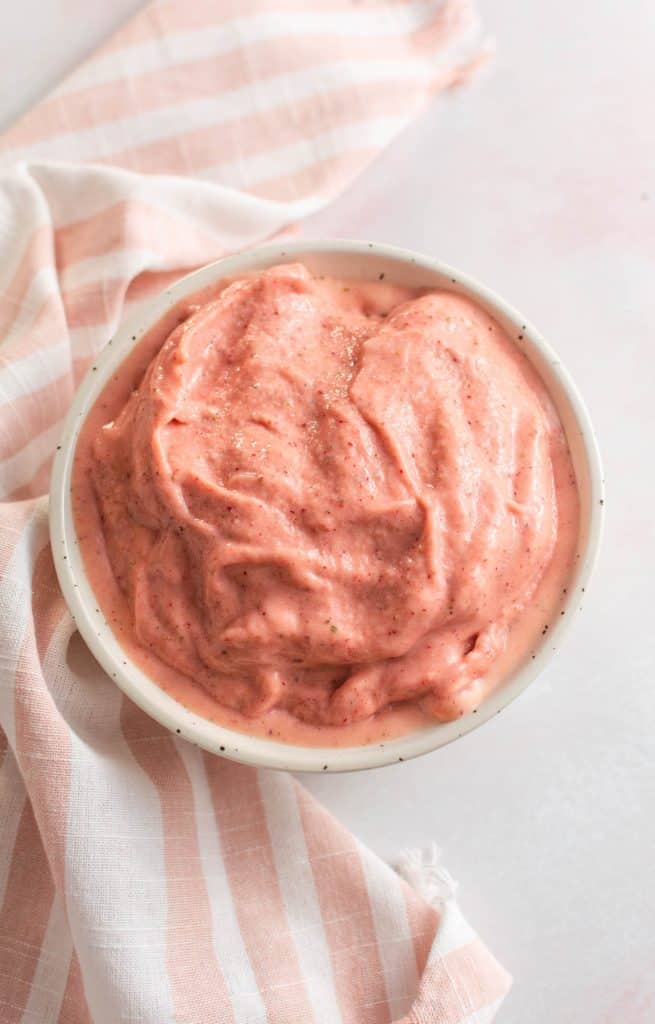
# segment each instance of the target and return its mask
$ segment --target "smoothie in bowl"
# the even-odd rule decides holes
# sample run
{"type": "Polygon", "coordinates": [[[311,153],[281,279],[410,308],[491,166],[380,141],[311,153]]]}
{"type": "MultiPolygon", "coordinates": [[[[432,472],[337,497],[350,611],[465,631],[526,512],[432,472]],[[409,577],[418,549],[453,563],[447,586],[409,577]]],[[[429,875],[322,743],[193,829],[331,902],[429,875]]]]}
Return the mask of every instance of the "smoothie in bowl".
{"type": "Polygon", "coordinates": [[[514,332],[456,278],[431,282],[428,274],[376,262],[368,246],[356,262],[323,261],[301,250],[258,265],[230,268],[171,300],[110,367],[78,418],[68,470],[68,537],[74,537],[75,559],[95,603],[96,639],[119,684],[136,674],[161,690],[183,735],[191,722],[217,731],[209,748],[262,764],[243,749],[288,750],[292,767],[349,767],[401,759],[445,732],[465,731],[514,676],[528,671],[564,618],[583,553],[581,493],[568,433],[544,376],[525,350],[526,326],[514,332]]]}

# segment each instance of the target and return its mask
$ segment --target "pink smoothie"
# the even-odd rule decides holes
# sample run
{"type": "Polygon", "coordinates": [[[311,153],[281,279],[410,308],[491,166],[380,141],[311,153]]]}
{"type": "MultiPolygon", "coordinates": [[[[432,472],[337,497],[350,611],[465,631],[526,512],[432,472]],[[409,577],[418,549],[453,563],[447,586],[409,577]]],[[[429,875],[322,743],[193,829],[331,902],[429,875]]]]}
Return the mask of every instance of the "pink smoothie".
{"type": "Polygon", "coordinates": [[[468,299],[445,291],[414,292],[384,283],[316,279],[301,265],[287,265],[225,283],[182,303],[148,334],[103,391],[85,423],[76,452],[73,486],[75,525],[91,584],[122,645],[162,687],[192,709],[231,728],[304,744],[346,745],[371,742],[472,711],[506,672],[526,658],[562,602],[577,540],[579,499],[563,431],[539,377],[494,320],[468,299]]]}

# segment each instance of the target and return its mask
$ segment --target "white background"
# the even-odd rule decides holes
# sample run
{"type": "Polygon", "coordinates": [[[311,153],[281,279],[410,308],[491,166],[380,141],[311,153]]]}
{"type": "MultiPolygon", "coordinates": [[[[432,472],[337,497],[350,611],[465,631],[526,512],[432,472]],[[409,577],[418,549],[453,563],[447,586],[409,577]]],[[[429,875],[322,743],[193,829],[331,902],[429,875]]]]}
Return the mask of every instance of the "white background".
{"type": "MultiPolygon", "coordinates": [[[[460,884],[461,902],[473,925],[515,976],[515,987],[499,1016],[499,1024],[649,1024],[655,1021],[655,458],[655,6],[652,0],[479,0],[486,26],[498,44],[495,62],[474,86],[440,101],[338,202],[311,221],[307,233],[388,241],[428,252],[484,280],[525,313],[550,339],[579,382],[599,433],[608,484],[607,527],[601,561],[584,613],[555,663],[517,703],[476,733],[431,756],[381,771],[306,780],[311,789],[363,839],[384,855],[437,837],[460,884]]],[[[28,106],[141,3],[137,0],[22,0],[0,5],[0,127],[28,106]]]]}

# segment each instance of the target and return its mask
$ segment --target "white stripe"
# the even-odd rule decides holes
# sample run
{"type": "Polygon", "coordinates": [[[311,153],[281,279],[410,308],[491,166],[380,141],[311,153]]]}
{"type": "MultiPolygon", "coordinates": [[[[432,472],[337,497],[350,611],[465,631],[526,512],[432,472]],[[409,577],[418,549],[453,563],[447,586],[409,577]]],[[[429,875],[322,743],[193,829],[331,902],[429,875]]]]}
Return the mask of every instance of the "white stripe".
{"type": "Polygon", "coordinates": [[[4,897],[18,829],[26,798],[26,791],[13,750],[16,740],[15,734],[14,699],[15,678],[26,628],[32,613],[31,596],[31,577],[34,554],[45,541],[47,534],[47,521],[36,514],[24,527],[5,572],[0,578],[0,635],[2,642],[0,649],[0,724],[9,744],[0,769],[0,806],[3,810],[2,825],[0,832],[0,906],[4,897]]]}
{"type": "Polygon", "coordinates": [[[329,12],[296,11],[263,13],[189,31],[174,31],[147,41],[94,57],[89,63],[72,74],[50,95],[60,98],[87,88],[129,77],[172,68],[177,64],[213,57],[247,48],[256,42],[305,36],[342,36],[367,38],[394,37],[415,32],[436,18],[442,5],[430,0],[415,2],[365,9],[329,12]]]}
{"type": "Polygon", "coordinates": [[[71,742],[71,774],[65,860],[65,886],[68,917],[85,985],[90,1014],[95,1024],[116,1024],[129,1009],[131,1020],[172,1021],[174,1014],[166,961],[167,893],[160,800],[155,786],[136,764],[120,729],[121,694],[93,659],[76,632],[68,644],[74,626],[66,616],[51,645],[48,673],[55,699],[75,692],[74,702],[66,696],[71,742]]]}
{"type": "Polygon", "coordinates": [[[15,749],[16,739],[15,734],[14,699],[15,677],[25,631],[32,614],[31,596],[32,584],[32,569],[35,555],[46,542],[47,534],[47,521],[44,515],[35,514],[23,528],[5,572],[0,575],[0,635],[2,642],[0,649],[0,691],[2,695],[0,702],[0,724],[8,740],[10,747],[15,749]]]}
{"type": "Polygon", "coordinates": [[[23,781],[15,758],[11,749],[7,749],[0,767],[0,806],[2,810],[2,826],[0,830],[0,906],[2,906],[5,897],[8,878],[14,852],[15,844],[21,817],[26,801],[26,793],[23,781]]]}
{"type": "MultiPolygon", "coordinates": [[[[0,365],[0,405],[11,402],[24,395],[33,393],[61,378],[70,369],[71,361],[70,342],[67,340],[33,352],[4,366],[0,365]]],[[[7,416],[7,409],[1,414],[7,416]]]]}
{"type": "MultiPolygon", "coordinates": [[[[137,324],[162,288],[158,288],[152,293],[143,298],[129,299],[124,303],[120,312],[109,321],[94,325],[87,325],[71,329],[69,333],[71,347],[75,361],[95,356],[115,334],[117,330],[128,318],[133,319],[137,324]]],[[[185,270],[183,266],[180,270],[180,277],[184,276],[185,270]]]]}
{"type": "Polygon", "coordinates": [[[54,898],[36,969],[30,985],[30,993],[21,1018],[22,1024],[55,1024],[58,1018],[69,972],[73,949],[72,941],[62,898],[57,890],[54,898]]]}
{"type": "MultiPolygon", "coordinates": [[[[75,361],[89,359],[94,356],[102,349],[109,339],[113,337],[121,324],[126,320],[134,316],[136,322],[145,313],[160,289],[156,289],[154,293],[143,298],[129,300],[125,302],[120,312],[109,321],[93,325],[86,325],[71,329],[69,333],[72,356],[75,361]]],[[[186,271],[182,268],[180,272],[181,277],[186,271]]]]}
{"type": "Polygon", "coordinates": [[[60,420],[30,440],[26,445],[11,456],[0,462],[0,495],[5,498],[16,490],[30,482],[38,470],[52,453],[55,448],[61,432],[61,422],[60,420]]]}
{"type": "Polygon", "coordinates": [[[358,844],[377,940],[379,955],[383,971],[388,1001],[394,1019],[407,1014],[418,992],[419,980],[413,941],[407,915],[406,905],[398,876],[362,845],[358,844]]]}
{"type": "Polygon", "coordinates": [[[118,278],[131,280],[144,270],[154,270],[165,269],[170,263],[163,255],[149,248],[126,248],[116,248],[97,256],[84,259],[69,265],[60,277],[60,288],[64,291],[95,284],[100,289],[107,280],[118,278]]]}
{"type": "MultiPolygon", "coordinates": [[[[205,261],[216,257],[222,247],[217,233],[215,244],[211,237],[211,225],[207,223],[202,227],[207,235],[206,243],[199,245],[195,236],[198,226],[173,208],[161,208],[149,203],[154,219],[159,216],[169,224],[172,232],[179,231],[169,253],[147,247],[133,248],[125,247],[113,249],[101,255],[73,262],[61,273],[57,286],[49,295],[55,294],[59,288],[63,291],[91,285],[101,288],[108,279],[122,279],[129,283],[142,272],[179,269],[181,277],[187,267],[196,267],[205,261]],[[184,237],[185,230],[193,232],[194,242],[187,242],[184,237]]],[[[53,345],[50,324],[48,347],[2,365],[2,350],[0,346],[0,406],[23,395],[32,393],[61,378],[71,367],[72,360],[95,354],[114,333],[119,323],[133,307],[146,306],[152,299],[128,302],[116,317],[102,323],[68,328],[65,340],[53,345]]],[[[42,285],[33,278],[27,290],[31,293],[42,285]]],[[[20,320],[27,320],[27,311],[23,303],[20,320]]],[[[24,300],[32,308],[33,297],[24,300]]],[[[31,311],[36,315],[41,311],[41,306],[31,311]]],[[[42,275],[41,269],[34,277],[42,275]]]]}
{"type": "MultiPolygon", "coordinates": [[[[145,312],[161,289],[156,289],[153,293],[143,298],[127,300],[119,311],[109,320],[97,324],[83,325],[69,330],[70,347],[73,360],[78,361],[91,358],[96,355],[115,334],[121,324],[125,322],[127,318],[138,317],[145,312]]],[[[184,267],[180,271],[180,277],[185,273],[184,267]]]]}
{"type": "Polygon", "coordinates": [[[218,961],[231,997],[231,1007],[236,1024],[245,1024],[266,1019],[266,1011],[241,933],[235,911],[232,894],[226,872],[205,768],[200,750],[183,741],[176,741],[176,746],[189,775],[193,792],[198,841],[203,872],[207,887],[212,921],[214,945],[218,961]]]}
{"type": "Polygon", "coordinates": [[[293,782],[288,775],[271,771],[258,771],[258,778],[280,889],[297,955],[300,968],[314,1012],[314,1018],[322,1024],[339,1024],[341,1017],[336,994],[332,965],[319,902],[307,849],[293,782]]]}
{"type": "Polygon", "coordinates": [[[73,222],[99,214],[124,201],[133,200],[159,205],[168,216],[176,215],[196,225],[199,230],[212,230],[219,248],[232,251],[267,236],[291,222],[309,215],[324,205],[325,200],[319,197],[281,203],[192,178],[161,174],[145,175],[114,167],[89,166],[77,163],[48,161],[27,165],[23,168],[49,196],[53,228],[57,230],[73,222]]]}
{"type": "Polygon", "coordinates": [[[88,359],[97,354],[114,334],[123,315],[131,308],[127,303],[123,308],[120,315],[115,317],[111,321],[98,324],[84,325],[70,330],[69,334],[72,357],[74,361],[88,359]]]}
{"type": "Polygon", "coordinates": [[[168,105],[160,109],[137,111],[128,117],[111,120],[88,129],[67,133],[19,148],[20,159],[32,160],[44,157],[49,160],[63,160],[74,156],[76,160],[97,160],[122,151],[166,139],[175,139],[185,132],[202,128],[214,128],[218,133],[222,126],[257,113],[286,109],[302,100],[341,90],[350,85],[355,86],[383,81],[402,82],[422,81],[426,78],[429,65],[416,57],[405,61],[393,60],[352,63],[338,61],[277,75],[208,97],[168,105]]]}
{"type": "Polygon", "coordinates": [[[54,265],[47,265],[39,268],[32,277],[29,284],[17,303],[17,311],[10,327],[0,339],[0,358],[2,355],[3,347],[9,345],[17,339],[25,335],[32,326],[40,313],[46,300],[54,295],[58,294],[58,284],[56,272],[54,265]]]}
{"type": "Polygon", "coordinates": [[[408,122],[408,116],[373,119],[351,124],[336,131],[328,131],[309,140],[288,145],[250,158],[219,164],[202,172],[202,178],[218,177],[223,184],[239,187],[249,187],[286,176],[291,176],[326,160],[369,149],[385,147],[408,122]]]}
{"type": "Polygon", "coordinates": [[[0,235],[3,247],[2,258],[0,262],[0,294],[5,294],[18,271],[37,232],[49,226],[48,206],[43,196],[22,169],[17,171],[13,167],[11,172],[0,174],[0,235]]]}
{"type": "Polygon", "coordinates": [[[447,902],[441,910],[440,922],[428,958],[428,963],[434,960],[439,960],[448,954],[467,945],[475,939],[476,935],[462,914],[456,902],[452,899],[447,902]]]}

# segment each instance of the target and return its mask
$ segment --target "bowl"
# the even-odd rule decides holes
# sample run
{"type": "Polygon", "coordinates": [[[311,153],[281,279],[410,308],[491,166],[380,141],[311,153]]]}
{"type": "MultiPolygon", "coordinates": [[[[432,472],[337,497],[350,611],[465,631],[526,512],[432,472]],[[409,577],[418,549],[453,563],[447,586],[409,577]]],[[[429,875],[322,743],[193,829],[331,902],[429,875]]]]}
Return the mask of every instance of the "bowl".
{"type": "Polygon", "coordinates": [[[599,547],[603,514],[603,483],[600,456],[590,419],[577,389],[556,353],[517,310],[469,276],[429,257],[387,245],[357,241],[327,240],[285,242],[223,258],[179,280],[123,325],[98,358],[80,386],[65,421],[52,472],[50,496],[50,525],[54,562],[62,591],[81,635],[100,664],[131,700],[164,726],[206,750],[247,764],[299,771],[331,772],[373,768],[413,758],[449,743],[483,724],[513,701],[536,678],[557,651],[568,628],[581,607],[599,547]],[[580,496],[580,527],[575,567],[568,585],[567,605],[524,663],[518,666],[485,698],[476,713],[372,745],[340,748],[297,746],[237,732],[200,717],[167,694],[133,662],[122,649],[96,603],[77,544],[70,497],[71,473],[78,436],[83,422],[104,385],[146,331],[175,303],[192,293],[226,277],[264,268],[286,261],[301,261],[313,272],[344,278],[377,279],[382,272],[388,280],[404,286],[442,288],[468,296],[497,320],[538,371],[558,411],[568,442],[580,496]]]}

